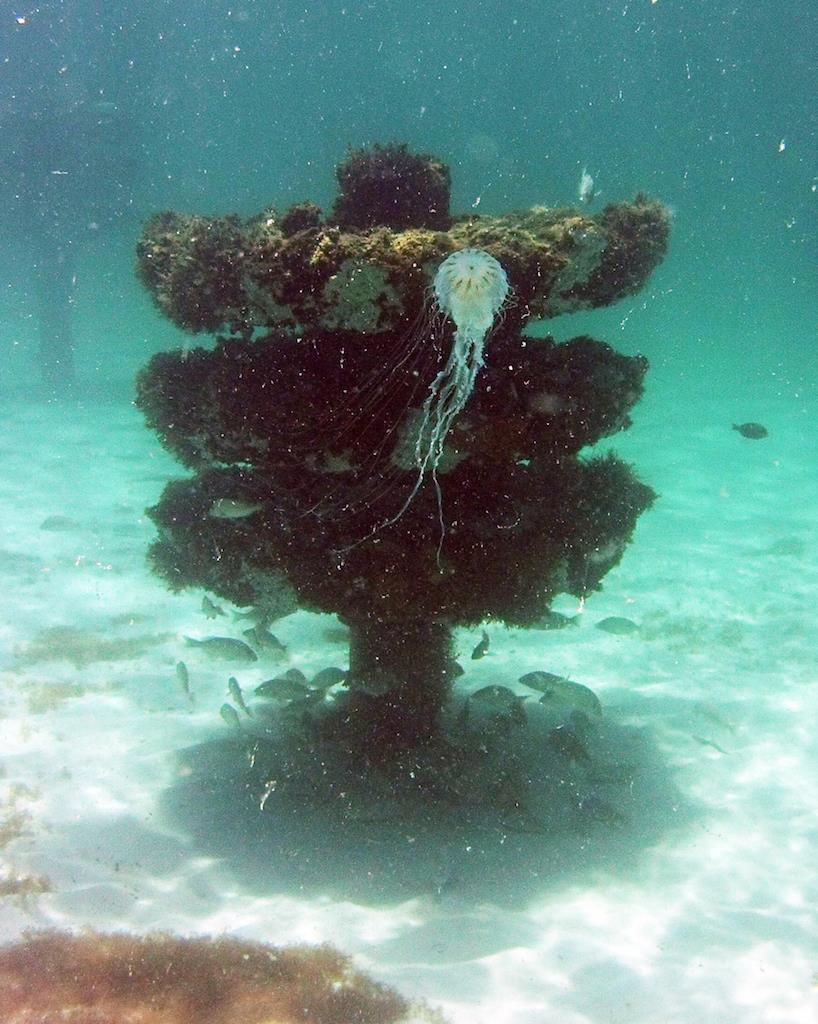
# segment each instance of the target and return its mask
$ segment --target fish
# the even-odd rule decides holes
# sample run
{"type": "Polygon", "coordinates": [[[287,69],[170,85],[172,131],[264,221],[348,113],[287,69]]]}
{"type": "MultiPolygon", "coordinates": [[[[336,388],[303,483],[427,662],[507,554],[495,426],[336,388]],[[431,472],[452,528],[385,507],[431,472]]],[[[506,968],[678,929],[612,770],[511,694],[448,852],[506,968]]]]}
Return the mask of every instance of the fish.
{"type": "Polygon", "coordinates": [[[599,823],[620,828],[624,827],[629,823],[629,819],[608,802],[592,794],[588,796],[575,798],[573,802],[578,822],[587,825],[593,823],[599,823]]]}
{"type": "Polygon", "coordinates": [[[236,520],[246,518],[262,510],[264,506],[259,503],[246,502],[240,499],[223,497],[214,501],[209,508],[208,515],[213,518],[229,520],[236,520]]]}
{"type": "Polygon", "coordinates": [[[220,616],[225,616],[226,614],[222,608],[214,603],[206,594],[202,600],[201,610],[208,619],[213,619],[220,616]]]}
{"type": "Polygon", "coordinates": [[[478,660],[484,657],[489,650],[490,640],[488,633],[484,630],[482,632],[482,638],[474,648],[471,654],[471,660],[478,660]]]}
{"type": "Polygon", "coordinates": [[[620,636],[631,635],[639,631],[639,626],[634,622],[627,618],[619,616],[609,616],[599,621],[595,624],[598,629],[611,634],[620,636]]]}
{"type": "Polygon", "coordinates": [[[732,424],[732,429],[738,432],[744,437],[750,439],[762,439],[768,437],[768,431],[762,424],[755,422],[747,422],[740,424],[732,424]]]}
{"type": "Polygon", "coordinates": [[[193,697],[190,686],[189,673],[185,662],[180,660],[176,665],[176,676],[182,690],[192,705],[193,697]]]}
{"type": "Polygon", "coordinates": [[[235,704],[248,716],[252,718],[252,712],[247,706],[244,700],[240,685],[235,677],[231,676],[228,680],[228,691],[235,704]]]}
{"type": "Polygon", "coordinates": [[[591,758],[583,741],[573,729],[565,725],[560,725],[550,731],[547,738],[547,742],[550,747],[570,762],[575,762],[579,761],[590,762],[591,758]]]}
{"type": "Polygon", "coordinates": [[[508,706],[527,700],[527,696],[521,696],[515,693],[510,689],[500,685],[489,685],[472,692],[469,696],[469,700],[481,703],[494,704],[508,706]]]}
{"type": "Polygon", "coordinates": [[[596,694],[589,688],[584,685],[554,674],[542,671],[535,671],[520,677],[519,682],[541,693],[540,703],[546,707],[557,710],[566,710],[583,712],[597,718],[602,717],[602,706],[596,694]]]}
{"type": "Polygon", "coordinates": [[[313,678],[310,684],[311,688],[317,690],[326,690],[345,681],[348,673],[346,671],[336,667],[328,667],[319,671],[313,678]]]}
{"type": "Polygon", "coordinates": [[[541,630],[556,630],[568,627],[578,627],[581,620],[581,614],[570,616],[554,611],[549,610],[543,615],[529,626],[531,628],[541,630]]]}
{"type": "Polygon", "coordinates": [[[250,662],[258,661],[258,656],[252,648],[243,641],[234,638],[215,636],[202,639],[197,639],[185,636],[185,641],[191,646],[202,648],[206,653],[223,660],[250,662]]]}
{"type": "Polygon", "coordinates": [[[286,654],[287,649],[270,630],[260,623],[256,623],[253,627],[242,631],[243,635],[253,644],[259,649],[280,654],[286,654]]]}
{"type": "Polygon", "coordinates": [[[523,705],[528,698],[524,695],[518,695],[507,687],[496,685],[488,685],[470,694],[466,704],[472,701],[508,716],[513,722],[523,725],[527,723],[523,705]]]}
{"type": "Polygon", "coordinates": [[[730,753],[715,742],[706,738],[690,734],[692,735],[692,739],[704,746],[710,747],[720,753],[726,755],[730,753]]]}
{"type": "Polygon", "coordinates": [[[290,701],[302,698],[307,694],[307,679],[296,668],[259,684],[254,691],[255,695],[262,698],[280,701],[290,701]]]}
{"type": "Polygon", "coordinates": [[[588,172],[587,167],[583,166],[578,188],[578,197],[580,202],[585,205],[592,203],[598,194],[595,188],[594,178],[588,172]]]}
{"type": "Polygon", "coordinates": [[[239,716],[235,708],[228,703],[223,703],[220,709],[220,714],[225,723],[232,728],[241,729],[241,724],[239,716]]]}

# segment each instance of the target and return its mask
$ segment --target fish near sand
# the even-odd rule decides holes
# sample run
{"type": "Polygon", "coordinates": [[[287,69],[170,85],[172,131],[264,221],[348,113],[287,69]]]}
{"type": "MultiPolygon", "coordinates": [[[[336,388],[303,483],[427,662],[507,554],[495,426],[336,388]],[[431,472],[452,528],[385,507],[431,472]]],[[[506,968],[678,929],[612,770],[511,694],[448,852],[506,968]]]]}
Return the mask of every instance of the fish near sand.
{"type": "Polygon", "coordinates": [[[613,635],[623,636],[635,634],[639,631],[639,626],[634,622],[627,618],[619,616],[609,616],[599,621],[595,624],[598,629],[613,635]]]}
{"type": "Polygon", "coordinates": [[[328,667],[319,671],[313,678],[310,684],[311,689],[326,690],[336,685],[344,682],[347,678],[348,672],[337,667],[328,667]]]}
{"type": "Polygon", "coordinates": [[[488,711],[508,716],[509,720],[520,725],[526,725],[526,716],[522,706],[528,698],[522,695],[518,695],[508,688],[500,685],[489,685],[471,693],[467,699],[466,705],[473,703],[482,706],[488,711]]]}
{"type": "Polygon", "coordinates": [[[768,437],[768,431],[764,426],[756,422],[747,422],[740,424],[732,424],[732,429],[738,432],[744,437],[750,439],[762,439],[768,437]]]}
{"type": "Polygon", "coordinates": [[[302,698],[308,693],[308,683],[306,677],[297,669],[292,669],[285,673],[261,683],[254,690],[255,695],[260,698],[286,702],[302,698]]]}
{"type": "Polygon", "coordinates": [[[562,725],[550,730],[547,739],[548,746],[561,756],[571,763],[580,762],[590,762],[591,758],[586,745],[574,729],[566,725],[562,725]]]}
{"type": "Polygon", "coordinates": [[[471,656],[471,660],[478,660],[484,657],[488,652],[490,644],[490,639],[488,633],[483,629],[481,639],[472,651],[471,656]]]}
{"type": "Polygon", "coordinates": [[[243,697],[240,685],[235,677],[231,676],[228,680],[228,691],[232,700],[247,716],[252,717],[252,712],[247,706],[243,697]]]}
{"type": "Polygon", "coordinates": [[[242,631],[243,635],[254,645],[260,649],[278,655],[284,655],[288,652],[286,646],[265,626],[259,623],[250,628],[242,631]]]}
{"type": "Polygon", "coordinates": [[[201,609],[206,618],[211,619],[221,616],[225,616],[226,614],[222,608],[214,603],[207,595],[203,596],[201,609]]]}
{"type": "Polygon", "coordinates": [[[221,660],[246,662],[254,662],[258,659],[255,651],[243,641],[234,638],[224,637],[209,637],[202,639],[197,639],[185,636],[185,640],[188,645],[200,648],[206,653],[221,660]]]}
{"type": "Polygon", "coordinates": [[[220,715],[227,725],[232,728],[241,730],[241,724],[239,716],[235,708],[231,705],[227,703],[223,703],[220,709],[220,715]]]}
{"type": "Polygon", "coordinates": [[[581,614],[570,616],[564,614],[556,611],[548,610],[539,619],[532,623],[529,628],[548,631],[553,630],[563,629],[567,627],[578,627],[581,620],[581,614]]]}
{"type": "Polygon", "coordinates": [[[190,704],[193,705],[193,695],[190,687],[189,672],[184,661],[179,660],[176,665],[176,676],[183,693],[185,694],[190,704]]]}
{"type": "Polygon", "coordinates": [[[602,717],[602,706],[597,696],[590,688],[560,676],[542,671],[533,671],[519,678],[520,683],[541,693],[540,703],[545,707],[557,711],[580,711],[597,718],[602,717]]]}

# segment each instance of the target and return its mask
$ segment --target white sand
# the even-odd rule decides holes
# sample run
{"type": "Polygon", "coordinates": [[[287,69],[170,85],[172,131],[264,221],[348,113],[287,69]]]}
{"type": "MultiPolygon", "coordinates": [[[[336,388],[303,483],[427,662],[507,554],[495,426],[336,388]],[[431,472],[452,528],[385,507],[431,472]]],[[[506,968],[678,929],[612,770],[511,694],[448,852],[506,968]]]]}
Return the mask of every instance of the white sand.
{"type": "MultiPolygon", "coordinates": [[[[818,439],[815,411],[767,408],[768,440],[747,442],[728,428],[737,410],[716,404],[669,417],[655,398],[636,409],[636,426],[612,445],[661,493],[621,564],[587,603],[580,629],[517,632],[490,625],[490,655],[469,661],[478,632],[458,637],[466,685],[513,684],[522,673],[539,667],[591,685],[604,704],[607,728],[636,752],[636,784],[614,800],[622,816],[543,837],[413,834],[387,858],[372,825],[372,849],[259,811],[259,793],[230,791],[246,770],[244,744],[218,716],[232,671],[246,689],[281,670],[277,664],[225,667],[186,647],[182,638],[242,629],[232,620],[207,621],[200,612],[201,593],[170,595],[145,567],[144,552],[154,530],[141,511],[180,470],[158,447],[133,408],[6,405],[2,413],[0,583],[5,594],[0,632],[0,821],[18,812],[20,829],[0,850],[4,876],[45,876],[52,891],[0,898],[0,934],[6,940],[33,926],[222,933],[275,943],[332,941],[380,979],[442,1008],[454,1024],[661,1024],[810,1024],[818,1018],[818,655],[818,439]],[[104,641],[137,639],[129,656],[74,665],[62,658],[57,636],[51,661],[27,652],[40,631],[55,626],[83,630],[104,641]],[[637,621],[640,633],[620,638],[593,627],[610,614],[637,621]],[[189,665],[196,706],[190,710],[173,674],[179,657],[189,665]],[[55,514],[73,520],[60,531],[39,528],[55,514]],[[57,683],[80,684],[82,690],[53,699],[57,683]]],[[[344,663],[344,646],[325,635],[334,619],[297,613],[274,626],[294,665],[308,672],[344,663]]],[[[572,598],[556,605],[567,613],[577,609],[572,598]]]]}

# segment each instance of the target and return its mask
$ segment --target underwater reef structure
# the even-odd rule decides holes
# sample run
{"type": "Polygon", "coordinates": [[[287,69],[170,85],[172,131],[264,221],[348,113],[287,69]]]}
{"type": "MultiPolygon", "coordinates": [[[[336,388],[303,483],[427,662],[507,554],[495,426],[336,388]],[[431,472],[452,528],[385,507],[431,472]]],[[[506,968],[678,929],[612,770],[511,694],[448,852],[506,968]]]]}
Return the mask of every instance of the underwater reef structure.
{"type": "Polygon", "coordinates": [[[629,426],[629,413],[642,394],[647,362],[585,335],[562,343],[523,334],[526,322],[614,302],[639,290],[666,252],[670,218],[662,205],[642,195],[597,213],[544,207],[492,217],[449,213],[449,171],[440,160],[393,145],[351,151],[336,171],[340,193],[328,217],[310,202],[243,221],[166,212],[147,221],[137,246],[138,273],[161,312],[189,333],[219,333],[214,346],[156,354],[139,375],[137,404],[163,444],[193,475],[170,483],[150,513],[159,531],[148,559],[171,589],[201,587],[239,605],[265,609],[269,620],[298,607],[337,615],[350,629],[350,662],[344,693],[309,713],[318,735],[348,739],[348,747],[390,755],[422,744],[435,734],[456,673],[451,631],[491,620],[525,628],[542,617],[556,594],[589,595],[621,558],[640,515],[656,495],[615,454],[587,455],[588,446],[629,426]]]}
{"type": "Polygon", "coordinates": [[[27,935],[23,941],[0,946],[0,1019],[6,1024],[106,1024],[113,1021],[139,1024],[222,1024],[230,1020],[244,1024],[365,1024],[443,1024],[443,1018],[423,1005],[411,1003],[387,986],[375,982],[353,967],[350,959],[331,947],[276,947],[230,938],[184,938],[164,933],[137,935],[42,931],[27,935]]]}

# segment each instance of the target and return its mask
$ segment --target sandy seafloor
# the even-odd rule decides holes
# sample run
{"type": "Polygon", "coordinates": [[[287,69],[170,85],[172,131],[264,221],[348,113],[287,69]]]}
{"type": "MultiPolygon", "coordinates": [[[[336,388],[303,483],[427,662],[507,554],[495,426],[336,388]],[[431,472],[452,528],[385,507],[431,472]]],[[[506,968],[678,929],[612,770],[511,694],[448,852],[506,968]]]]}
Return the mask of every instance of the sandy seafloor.
{"type": "MultiPolygon", "coordinates": [[[[354,843],[314,825],[301,829],[259,809],[259,794],[230,791],[244,772],[247,745],[219,716],[228,674],[235,673],[246,690],[281,670],[281,663],[224,666],[186,647],[183,635],[242,634],[232,617],[210,624],[201,613],[201,593],[170,595],[145,567],[144,551],[154,531],[142,511],[178,471],[129,405],[7,403],[2,411],[0,584],[4,593],[0,645],[0,852],[5,890],[26,878],[44,880],[0,899],[0,932],[5,941],[35,926],[225,933],[274,943],[332,941],[376,977],[440,1007],[454,1024],[652,1024],[705,1021],[709,1024],[807,1024],[818,1019],[818,722],[818,441],[814,412],[786,400],[750,410],[771,430],[766,441],[747,441],[729,428],[741,412],[726,401],[666,408],[655,397],[636,408],[634,428],[612,444],[662,496],[644,517],[624,559],[587,603],[579,628],[526,632],[489,625],[490,654],[478,662],[468,658],[480,632],[458,634],[464,689],[514,681],[538,667],[592,686],[604,705],[606,728],[634,748],[629,781],[606,798],[617,813],[584,822],[567,820],[549,836],[405,835],[406,849],[385,854],[376,822],[359,829],[354,843]],[[630,617],[641,629],[631,636],[610,635],[593,624],[610,615],[630,617]],[[195,702],[192,710],[177,686],[173,665],[182,657],[189,665],[195,702]],[[54,515],[61,529],[41,528],[54,515]]],[[[289,650],[289,664],[309,672],[346,662],[334,618],[297,612],[272,627],[289,650]]],[[[578,602],[565,598],[554,607],[572,613],[578,602]]]]}

